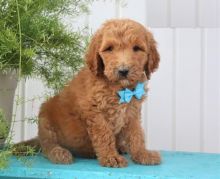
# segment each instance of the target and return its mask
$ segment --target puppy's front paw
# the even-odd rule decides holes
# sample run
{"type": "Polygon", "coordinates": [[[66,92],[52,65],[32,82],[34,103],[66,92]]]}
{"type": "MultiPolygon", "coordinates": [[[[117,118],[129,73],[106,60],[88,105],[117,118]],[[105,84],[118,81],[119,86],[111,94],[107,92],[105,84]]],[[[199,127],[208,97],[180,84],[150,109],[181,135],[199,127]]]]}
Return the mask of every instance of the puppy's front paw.
{"type": "Polygon", "coordinates": [[[53,163],[62,164],[69,164],[73,162],[73,157],[71,153],[66,149],[63,148],[59,146],[57,146],[53,148],[50,152],[48,156],[48,157],[53,163]]]}
{"type": "Polygon", "coordinates": [[[136,154],[132,156],[132,160],[137,163],[139,164],[148,165],[157,165],[161,163],[161,160],[160,153],[155,151],[149,151],[145,150],[147,151],[143,151],[136,154]]]}
{"type": "Polygon", "coordinates": [[[100,157],[99,160],[101,165],[107,167],[112,167],[117,168],[126,167],[128,164],[127,160],[122,156],[118,155],[113,155],[115,156],[100,157]]]}

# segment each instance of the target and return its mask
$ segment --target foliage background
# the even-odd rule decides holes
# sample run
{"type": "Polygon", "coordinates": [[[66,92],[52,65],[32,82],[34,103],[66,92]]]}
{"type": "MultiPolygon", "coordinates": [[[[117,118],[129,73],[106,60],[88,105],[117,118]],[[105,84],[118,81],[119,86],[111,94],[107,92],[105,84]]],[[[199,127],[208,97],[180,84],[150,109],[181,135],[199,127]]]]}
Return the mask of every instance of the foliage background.
{"type": "Polygon", "coordinates": [[[22,77],[37,76],[44,79],[48,87],[52,88],[57,92],[65,83],[83,64],[83,53],[85,49],[87,34],[77,29],[73,31],[68,30],[62,22],[62,17],[67,16],[73,19],[82,14],[88,12],[88,6],[91,0],[18,0],[18,8],[16,4],[16,0],[0,0],[0,70],[5,72],[19,68],[19,57],[21,54],[21,73],[22,77]],[[19,24],[20,22],[21,38],[19,39],[19,24]],[[19,10],[20,21],[18,24],[18,15],[17,10],[19,10]],[[21,39],[21,50],[19,49],[20,43],[21,39]]]}

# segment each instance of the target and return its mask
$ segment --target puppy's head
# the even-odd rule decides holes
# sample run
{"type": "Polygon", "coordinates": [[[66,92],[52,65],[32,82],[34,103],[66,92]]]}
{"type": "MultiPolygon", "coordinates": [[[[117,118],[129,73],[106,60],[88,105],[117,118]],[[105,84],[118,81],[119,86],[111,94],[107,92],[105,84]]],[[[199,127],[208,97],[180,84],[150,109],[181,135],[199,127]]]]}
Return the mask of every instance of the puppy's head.
{"type": "Polygon", "coordinates": [[[111,20],[106,22],[94,35],[89,46],[87,51],[86,58],[87,64],[90,70],[97,76],[104,77],[109,81],[113,83],[118,83],[124,87],[135,84],[139,81],[144,81],[146,78],[149,79],[151,74],[158,66],[159,60],[159,56],[158,52],[156,48],[156,43],[152,35],[145,27],[138,23],[134,21],[126,19],[121,19],[117,20],[111,20]]]}

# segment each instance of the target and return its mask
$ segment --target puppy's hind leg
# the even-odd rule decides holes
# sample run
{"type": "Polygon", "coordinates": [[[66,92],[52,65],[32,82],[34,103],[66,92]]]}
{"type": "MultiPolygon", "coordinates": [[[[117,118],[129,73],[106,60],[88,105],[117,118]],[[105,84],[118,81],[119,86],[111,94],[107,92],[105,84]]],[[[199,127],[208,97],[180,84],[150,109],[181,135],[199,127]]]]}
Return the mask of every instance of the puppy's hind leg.
{"type": "Polygon", "coordinates": [[[47,118],[43,117],[40,117],[39,124],[39,137],[40,143],[42,150],[43,154],[51,161],[54,163],[61,164],[69,164],[73,162],[73,157],[69,150],[68,150],[64,148],[59,145],[57,139],[57,135],[53,127],[50,123],[47,118]]]}

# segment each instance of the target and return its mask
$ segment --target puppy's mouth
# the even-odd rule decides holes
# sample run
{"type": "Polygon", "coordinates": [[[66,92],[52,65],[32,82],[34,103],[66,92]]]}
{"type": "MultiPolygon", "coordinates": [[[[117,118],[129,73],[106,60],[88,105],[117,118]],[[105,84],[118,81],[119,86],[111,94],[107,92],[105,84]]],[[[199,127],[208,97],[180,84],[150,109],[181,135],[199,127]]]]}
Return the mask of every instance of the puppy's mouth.
{"type": "Polygon", "coordinates": [[[131,83],[130,82],[127,78],[123,78],[125,79],[120,79],[119,81],[122,87],[124,88],[130,86],[131,83]]]}
{"type": "Polygon", "coordinates": [[[119,77],[118,75],[118,80],[117,80],[118,82],[123,88],[132,87],[136,85],[138,81],[141,82],[146,80],[146,76],[144,72],[143,73],[139,73],[137,72],[135,73],[130,73],[128,76],[124,77],[119,77]]]}
{"type": "Polygon", "coordinates": [[[118,74],[117,79],[118,82],[121,86],[122,87],[124,88],[129,87],[136,83],[136,79],[131,77],[133,77],[133,75],[134,74],[130,73],[126,76],[119,76],[118,74]]]}
{"type": "Polygon", "coordinates": [[[116,72],[116,70],[112,73],[111,71],[107,71],[106,69],[105,74],[105,75],[109,82],[113,83],[114,84],[118,85],[122,88],[126,88],[134,86],[139,81],[143,81],[140,78],[141,75],[137,72],[131,69],[130,70],[126,75],[120,74],[118,73],[118,69],[116,72]]]}
{"type": "Polygon", "coordinates": [[[126,76],[117,75],[117,80],[123,88],[125,88],[131,85],[130,76],[130,74],[126,76]]]}

